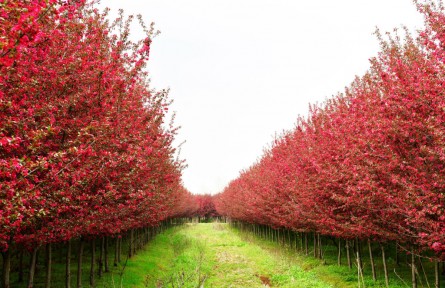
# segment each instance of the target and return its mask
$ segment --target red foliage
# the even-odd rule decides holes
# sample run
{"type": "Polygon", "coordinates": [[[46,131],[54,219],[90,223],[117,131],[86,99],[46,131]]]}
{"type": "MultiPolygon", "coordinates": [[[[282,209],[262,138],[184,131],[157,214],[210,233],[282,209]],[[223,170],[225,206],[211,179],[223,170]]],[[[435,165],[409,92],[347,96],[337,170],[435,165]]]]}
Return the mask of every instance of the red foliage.
{"type": "Polygon", "coordinates": [[[204,194],[206,195],[194,195],[194,200],[197,205],[197,209],[194,213],[194,216],[197,216],[203,218],[210,218],[219,216],[219,215],[216,210],[212,195],[204,194]]]}
{"type": "Polygon", "coordinates": [[[426,28],[416,40],[407,34],[403,42],[397,34],[386,40],[379,36],[382,48],[379,56],[371,60],[371,68],[363,77],[357,78],[347,90],[320,106],[312,106],[307,119],[299,119],[294,130],[277,139],[272,148],[265,153],[261,160],[230,183],[222,193],[216,197],[216,206],[219,213],[240,220],[301,231],[312,231],[344,238],[370,238],[380,241],[398,240],[423,249],[432,249],[445,260],[445,208],[444,204],[445,176],[445,104],[443,94],[445,74],[444,61],[445,57],[445,14],[442,6],[435,6],[431,3],[424,6],[419,5],[419,10],[425,17],[426,28]]]}
{"type": "Polygon", "coordinates": [[[129,22],[121,18],[111,25],[94,7],[81,1],[65,1],[63,5],[58,1],[8,1],[2,6],[0,29],[0,164],[0,251],[12,244],[33,246],[82,236],[112,234],[139,227],[156,225],[164,219],[183,213],[180,202],[191,198],[180,184],[182,162],[173,160],[174,149],[171,144],[176,130],[164,128],[163,120],[168,101],[166,92],[153,92],[148,88],[147,75],[144,68],[148,60],[151,31],[147,31],[147,37],[136,43],[129,41],[129,22]]]}

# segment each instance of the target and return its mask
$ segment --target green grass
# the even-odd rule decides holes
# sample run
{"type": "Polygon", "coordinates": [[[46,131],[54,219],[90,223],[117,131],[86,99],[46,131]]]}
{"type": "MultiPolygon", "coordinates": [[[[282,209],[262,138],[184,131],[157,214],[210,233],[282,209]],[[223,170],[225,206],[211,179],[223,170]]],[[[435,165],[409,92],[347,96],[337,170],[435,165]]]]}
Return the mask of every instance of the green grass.
{"type": "MultiPolygon", "coordinates": [[[[351,270],[346,266],[346,257],[343,252],[342,266],[337,265],[337,249],[330,240],[323,244],[324,260],[304,255],[289,247],[254,236],[251,232],[245,232],[222,223],[201,223],[199,224],[188,224],[171,228],[158,235],[134,256],[130,259],[125,259],[126,244],[122,249],[124,260],[100,279],[96,276],[96,287],[102,288],[169,287],[183,287],[198,288],[203,282],[205,288],[218,287],[318,287],[347,288],[358,287],[357,270],[354,266],[351,270]]],[[[405,255],[400,255],[401,267],[397,266],[392,253],[394,247],[388,247],[388,265],[390,273],[390,288],[411,287],[410,274],[405,255]]],[[[367,249],[363,248],[364,276],[361,287],[384,287],[383,270],[377,245],[374,249],[378,281],[372,281],[367,249]]],[[[54,248],[52,276],[52,287],[64,287],[65,267],[64,245],[54,248]]],[[[87,244],[84,251],[83,266],[83,287],[89,287],[90,249],[87,244]]],[[[44,287],[44,252],[42,248],[39,258],[38,270],[36,276],[35,287],[44,287]]],[[[76,257],[77,243],[73,241],[73,253],[71,262],[72,287],[75,287],[77,266],[76,257]]],[[[431,287],[434,287],[432,263],[424,260],[423,264],[431,287]]],[[[26,274],[24,283],[17,283],[17,273],[13,273],[13,287],[26,287],[26,274]]],[[[112,267],[114,255],[113,245],[111,242],[109,260],[112,267]]],[[[428,287],[424,277],[418,287],[428,287]]],[[[423,269],[418,271],[423,276],[423,269]]],[[[25,266],[29,259],[25,258],[25,266]]]]}
{"type": "MultiPolygon", "coordinates": [[[[289,245],[283,245],[254,236],[252,232],[247,232],[232,228],[234,232],[247,241],[258,245],[263,249],[274,253],[279,257],[287,258],[290,266],[296,265],[305,271],[312,274],[314,278],[329,284],[329,287],[358,287],[358,278],[356,265],[350,270],[347,266],[346,254],[343,250],[342,257],[342,266],[337,266],[337,248],[331,240],[323,246],[324,260],[317,259],[311,256],[306,256],[301,252],[294,249],[290,249],[289,245]]],[[[411,287],[411,270],[407,263],[411,256],[399,251],[400,265],[397,265],[394,254],[395,248],[393,244],[386,248],[387,258],[387,265],[389,273],[389,278],[390,288],[402,288],[411,287]]],[[[386,287],[384,280],[383,269],[383,263],[381,258],[380,249],[377,245],[373,245],[373,251],[377,277],[377,281],[373,281],[370,266],[368,247],[363,242],[362,256],[364,268],[364,278],[361,282],[360,287],[386,287]]],[[[433,263],[425,259],[421,262],[424,268],[423,270],[417,262],[417,267],[419,274],[418,287],[430,287],[434,287],[434,270],[433,263]],[[429,286],[427,285],[426,277],[428,280],[429,286]]],[[[445,281],[441,278],[441,287],[445,287],[445,281]]],[[[307,284],[303,287],[318,287],[312,284],[307,284]]],[[[311,247],[309,245],[310,255],[312,255],[311,247]]],[[[355,261],[352,254],[352,261],[355,261]]],[[[286,286],[276,286],[279,287],[288,287],[286,286]]],[[[301,286],[289,286],[292,287],[299,287],[301,286]]]]}
{"type": "Polygon", "coordinates": [[[264,284],[269,284],[273,287],[334,287],[327,282],[316,278],[313,272],[304,270],[295,263],[290,263],[287,256],[263,248],[259,245],[244,238],[226,224],[216,223],[203,223],[199,224],[189,224],[182,227],[170,229],[159,235],[144,250],[127,262],[122,279],[115,273],[107,274],[101,287],[198,287],[199,283],[204,283],[204,287],[269,287],[264,284]]]}

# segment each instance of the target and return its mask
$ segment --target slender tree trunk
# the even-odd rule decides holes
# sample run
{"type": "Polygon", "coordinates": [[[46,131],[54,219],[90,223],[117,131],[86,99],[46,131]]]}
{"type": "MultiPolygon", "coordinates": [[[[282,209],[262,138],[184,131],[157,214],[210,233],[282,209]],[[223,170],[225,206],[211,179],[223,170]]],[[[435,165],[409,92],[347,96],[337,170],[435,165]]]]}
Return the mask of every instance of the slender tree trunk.
{"type": "Polygon", "coordinates": [[[98,276],[101,277],[102,277],[103,270],[104,258],[104,237],[101,237],[100,248],[99,254],[98,271],[98,276]]]}
{"type": "Polygon", "coordinates": [[[350,251],[350,240],[346,240],[346,250],[348,266],[349,269],[352,269],[352,265],[350,251]]]}
{"type": "Polygon", "coordinates": [[[2,252],[3,262],[3,272],[2,287],[6,288],[10,288],[10,281],[11,261],[11,253],[9,249],[4,252],[2,252]]]}
{"type": "Polygon", "coordinates": [[[313,236],[313,241],[314,251],[313,253],[315,258],[317,258],[318,255],[317,254],[318,249],[317,248],[317,243],[316,234],[314,231],[313,236]]]}
{"type": "Polygon", "coordinates": [[[22,249],[20,249],[19,254],[19,260],[18,277],[18,281],[19,283],[23,283],[24,279],[24,267],[23,263],[24,257],[24,250],[22,249]]]}
{"type": "Polygon", "coordinates": [[[301,251],[304,251],[304,237],[303,232],[300,232],[300,243],[301,251]]]}
{"type": "Polygon", "coordinates": [[[380,243],[381,250],[382,254],[382,258],[384,273],[386,287],[389,287],[389,282],[387,266],[385,251],[385,249],[384,245],[380,243]]]}
{"type": "Polygon", "coordinates": [[[358,238],[357,245],[357,250],[360,254],[360,266],[362,270],[361,270],[363,273],[363,267],[364,267],[363,263],[363,259],[362,254],[363,256],[362,241],[359,239],[358,238]]]}
{"type": "Polygon", "coordinates": [[[356,239],[356,255],[357,259],[358,273],[361,275],[363,275],[362,266],[363,268],[362,263],[361,254],[360,243],[359,243],[360,241],[357,237],[356,239]]]}
{"type": "Polygon", "coordinates": [[[323,259],[322,243],[322,236],[321,238],[320,233],[317,233],[318,247],[318,255],[319,259],[323,259]]]}
{"type": "Polygon", "coordinates": [[[115,239],[115,246],[114,261],[113,266],[116,267],[118,266],[118,256],[119,250],[118,252],[119,248],[119,239],[117,236],[115,239]]]}
{"type": "Polygon", "coordinates": [[[308,235],[306,231],[304,236],[305,238],[305,253],[307,257],[309,254],[308,235]]]}
{"type": "Polygon", "coordinates": [[[105,272],[109,272],[109,266],[108,249],[109,243],[108,238],[106,235],[104,238],[104,260],[105,272]]]}
{"type": "Polygon", "coordinates": [[[289,228],[287,231],[288,233],[287,232],[288,236],[289,247],[292,248],[292,244],[291,239],[290,231],[289,228]]]}
{"type": "Polygon", "coordinates": [[[29,272],[28,284],[28,288],[30,288],[34,287],[34,280],[36,265],[37,254],[38,248],[34,248],[31,255],[31,258],[29,272]]]}
{"type": "Polygon", "coordinates": [[[77,288],[81,288],[82,286],[82,262],[83,258],[84,242],[82,238],[80,238],[79,243],[78,254],[77,277],[77,288]]]}
{"type": "Polygon", "coordinates": [[[339,238],[338,241],[338,262],[337,260],[338,266],[341,266],[341,248],[342,250],[341,243],[341,238],[339,238]]]}
{"type": "Polygon", "coordinates": [[[376,278],[376,274],[374,260],[372,250],[371,240],[369,238],[368,241],[368,247],[370,258],[372,273],[373,281],[374,281],[378,280],[376,278]]]}
{"type": "Polygon", "coordinates": [[[398,245],[398,241],[396,241],[395,244],[395,261],[397,266],[400,266],[399,260],[398,245]]]}
{"type": "Polygon", "coordinates": [[[435,273],[435,288],[440,288],[440,282],[439,267],[439,263],[441,263],[437,260],[434,261],[435,273]]]}
{"type": "MultiPolygon", "coordinates": [[[[426,283],[426,286],[429,287],[430,287],[428,277],[427,278],[426,272],[423,265],[422,260],[420,256],[418,256],[419,265],[421,268],[424,274],[425,279],[426,283]]],[[[422,287],[423,285],[423,283],[421,282],[422,287]]],[[[418,276],[420,277],[419,274],[418,276]]],[[[420,280],[421,281],[421,277],[420,280]]]]}
{"type": "Polygon", "coordinates": [[[414,248],[412,248],[411,251],[411,270],[412,282],[412,286],[413,288],[417,288],[418,287],[417,285],[416,268],[415,261],[414,248]]]}
{"type": "Polygon", "coordinates": [[[134,232],[132,228],[130,231],[130,236],[129,251],[129,255],[128,253],[129,258],[132,258],[133,254],[134,237],[134,232]]]}
{"type": "Polygon", "coordinates": [[[93,287],[95,286],[95,265],[96,257],[95,255],[96,245],[94,237],[91,241],[91,254],[90,271],[90,286],[93,287]]]}
{"type": "Polygon", "coordinates": [[[46,279],[45,288],[50,288],[51,286],[51,278],[52,260],[52,246],[50,243],[46,245],[46,279]]]}
{"type": "Polygon", "coordinates": [[[123,238],[122,240],[122,236],[121,234],[118,238],[118,263],[122,262],[121,261],[122,248],[122,244],[123,238]]]}
{"type": "Polygon", "coordinates": [[[71,266],[70,268],[71,260],[71,240],[68,240],[67,244],[66,259],[66,269],[65,286],[66,288],[70,288],[71,280],[71,266]]]}

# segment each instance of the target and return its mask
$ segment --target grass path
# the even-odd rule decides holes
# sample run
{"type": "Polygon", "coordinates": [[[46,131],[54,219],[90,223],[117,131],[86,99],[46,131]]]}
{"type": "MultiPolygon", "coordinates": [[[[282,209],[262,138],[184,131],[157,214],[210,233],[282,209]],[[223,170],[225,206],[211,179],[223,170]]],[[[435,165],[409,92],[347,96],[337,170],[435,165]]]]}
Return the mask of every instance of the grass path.
{"type": "Polygon", "coordinates": [[[321,277],[309,267],[301,268],[298,257],[290,257],[289,253],[281,248],[251,239],[230,228],[227,224],[216,223],[188,224],[182,227],[170,229],[158,236],[142,251],[127,263],[122,278],[114,274],[108,274],[104,287],[194,287],[259,287],[356,287],[351,283],[345,282],[338,276],[321,277]]]}

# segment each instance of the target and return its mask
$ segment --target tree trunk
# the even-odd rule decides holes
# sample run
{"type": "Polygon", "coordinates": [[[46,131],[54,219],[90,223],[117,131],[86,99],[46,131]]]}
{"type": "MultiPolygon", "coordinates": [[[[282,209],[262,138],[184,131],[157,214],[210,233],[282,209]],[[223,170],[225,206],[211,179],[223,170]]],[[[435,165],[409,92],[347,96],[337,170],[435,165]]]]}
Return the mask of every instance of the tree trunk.
{"type": "Polygon", "coordinates": [[[78,254],[77,277],[77,288],[81,288],[82,286],[82,262],[83,258],[84,242],[82,238],[81,238],[79,242],[78,254]]]}
{"type": "Polygon", "coordinates": [[[19,283],[23,283],[24,279],[24,267],[23,263],[24,255],[24,250],[22,249],[20,249],[19,254],[19,259],[18,276],[18,281],[19,283]]]}
{"type": "Polygon", "coordinates": [[[418,287],[417,284],[416,270],[415,261],[414,249],[412,247],[411,252],[411,270],[412,282],[412,286],[413,288],[417,288],[418,287]]]}
{"type": "Polygon", "coordinates": [[[115,246],[114,261],[113,266],[116,267],[118,266],[118,256],[119,250],[118,252],[119,248],[119,239],[117,236],[115,239],[115,246]]]}
{"type": "Polygon", "coordinates": [[[122,240],[122,235],[120,235],[120,237],[118,239],[118,256],[117,259],[119,264],[121,261],[122,248],[122,244],[123,238],[122,240]]]}
{"type": "Polygon", "coordinates": [[[362,245],[362,241],[359,240],[361,239],[358,239],[357,244],[357,250],[360,254],[360,266],[362,270],[361,270],[363,273],[363,266],[364,268],[363,261],[363,256],[362,258],[363,252],[362,245]]]}
{"type": "Polygon", "coordinates": [[[319,259],[323,259],[322,243],[322,236],[321,238],[320,233],[317,233],[318,247],[318,255],[319,259]]]}
{"type": "Polygon", "coordinates": [[[359,243],[360,241],[357,237],[356,240],[356,254],[357,260],[358,272],[361,277],[363,275],[361,254],[360,243],[359,243]]]}
{"type": "Polygon", "coordinates": [[[338,241],[338,259],[337,263],[338,261],[338,266],[341,266],[341,247],[342,249],[341,244],[341,238],[339,238],[338,241]]]}
{"type": "Polygon", "coordinates": [[[66,288],[70,288],[71,280],[71,274],[70,269],[71,269],[70,265],[71,255],[71,240],[68,240],[67,244],[66,259],[66,269],[65,286],[66,288]]]}
{"type": "Polygon", "coordinates": [[[104,258],[104,237],[101,238],[101,239],[99,255],[98,272],[98,276],[101,277],[102,277],[103,270],[104,258]]]}
{"type": "Polygon", "coordinates": [[[301,251],[304,251],[304,239],[303,232],[301,232],[300,235],[300,243],[301,251]]]}
{"type": "Polygon", "coordinates": [[[389,287],[389,282],[387,266],[386,259],[385,250],[384,245],[380,243],[382,255],[382,258],[384,273],[386,287],[389,287]]]}
{"type": "MultiPolygon", "coordinates": [[[[420,258],[420,254],[418,257],[419,265],[421,268],[424,274],[425,279],[426,283],[426,286],[429,287],[430,287],[429,281],[424,268],[421,257],[420,258]]],[[[418,275],[422,286],[423,288],[423,284],[421,280],[420,275],[418,275]]]]}
{"type": "Polygon", "coordinates": [[[130,233],[129,254],[128,253],[129,258],[132,258],[133,254],[134,237],[134,232],[132,228],[130,231],[130,233]]]}
{"type": "Polygon", "coordinates": [[[90,271],[90,286],[93,287],[95,286],[95,264],[96,258],[95,253],[96,247],[95,240],[93,237],[93,240],[91,242],[91,254],[90,271]]]}
{"type": "Polygon", "coordinates": [[[109,244],[108,242],[108,238],[106,235],[104,238],[104,260],[105,272],[109,272],[108,249],[109,244]]]}
{"type": "Polygon", "coordinates": [[[289,247],[292,248],[292,243],[291,238],[290,231],[289,228],[287,231],[288,233],[287,232],[288,236],[289,247]]]}
{"type": "Polygon", "coordinates": [[[34,285],[34,278],[35,274],[36,262],[38,248],[34,248],[31,255],[31,258],[29,272],[28,284],[28,288],[32,288],[34,285]]]}
{"type": "Polygon", "coordinates": [[[308,240],[308,235],[306,231],[304,236],[305,238],[305,253],[307,257],[309,255],[308,240]]]}
{"type": "Polygon", "coordinates": [[[45,288],[50,288],[51,286],[51,278],[52,260],[52,246],[51,244],[47,244],[46,247],[46,279],[45,288]]]}
{"type": "Polygon", "coordinates": [[[318,255],[317,254],[318,249],[317,248],[317,243],[316,234],[314,231],[313,236],[313,241],[314,251],[313,253],[315,258],[317,258],[318,255]]]}
{"type": "Polygon", "coordinates": [[[439,263],[441,263],[437,260],[434,261],[435,271],[435,288],[440,288],[440,282],[439,267],[439,263]]]}
{"type": "Polygon", "coordinates": [[[11,254],[10,250],[6,250],[5,252],[2,252],[3,262],[3,272],[2,287],[6,288],[10,288],[10,279],[11,261],[11,254]]]}
{"type": "Polygon", "coordinates": [[[376,278],[376,274],[374,261],[373,257],[371,241],[372,240],[368,239],[368,247],[370,258],[372,273],[373,281],[374,281],[378,280],[376,278]]]}
{"type": "Polygon", "coordinates": [[[347,256],[348,268],[351,269],[352,269],[352,265],[350,251],[350,240],[346,240],[346,252],[347,256]]]}
{"type": "Polygon", "coordinates": [[[395,261],[397,266],[400,266],[399,259],[398,247],[398,243],[396,240],[395,245],[395,261]]]}

